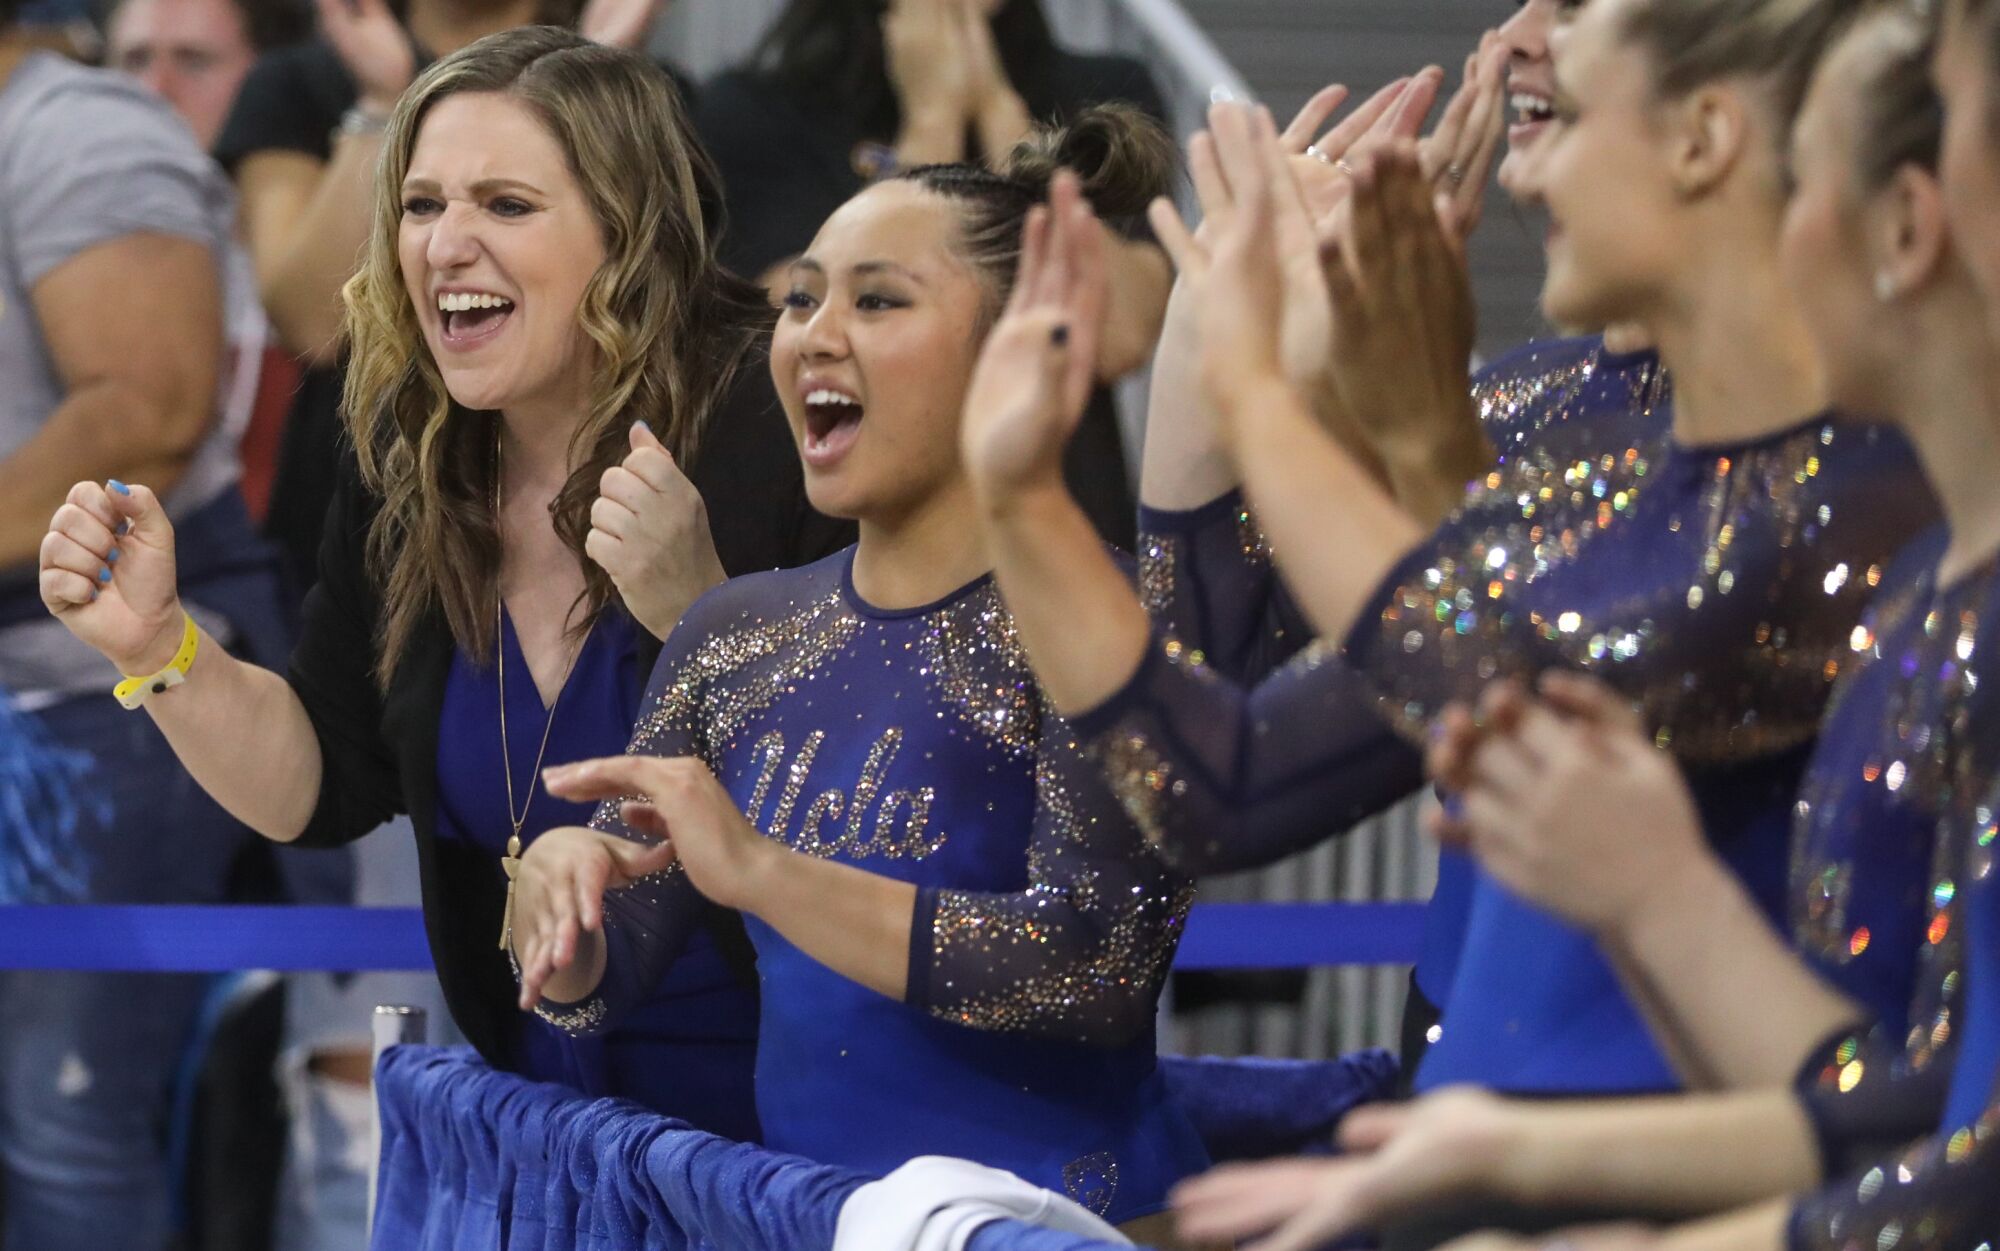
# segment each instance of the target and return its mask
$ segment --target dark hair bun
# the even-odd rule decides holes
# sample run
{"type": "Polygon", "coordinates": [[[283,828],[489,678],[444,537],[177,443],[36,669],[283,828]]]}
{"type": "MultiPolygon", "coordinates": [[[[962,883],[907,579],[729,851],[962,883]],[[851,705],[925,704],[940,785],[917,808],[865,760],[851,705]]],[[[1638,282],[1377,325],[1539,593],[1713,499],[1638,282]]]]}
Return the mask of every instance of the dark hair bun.
{"type": "Polygon", "coordinates": [[[1133,217],[1142,214],[1153,199],[1170,191],[1179,169],[1179,151],[1170,134],[1150,116],[1127,104],[1102,104],[1089,107],[1065,125],[1039,128],[1010,152],[1002,165],[1001,174],[1044,193],[1059,169],[1071,169],[1081,179],[1083,192],[1101,218],[1133,217]]]}

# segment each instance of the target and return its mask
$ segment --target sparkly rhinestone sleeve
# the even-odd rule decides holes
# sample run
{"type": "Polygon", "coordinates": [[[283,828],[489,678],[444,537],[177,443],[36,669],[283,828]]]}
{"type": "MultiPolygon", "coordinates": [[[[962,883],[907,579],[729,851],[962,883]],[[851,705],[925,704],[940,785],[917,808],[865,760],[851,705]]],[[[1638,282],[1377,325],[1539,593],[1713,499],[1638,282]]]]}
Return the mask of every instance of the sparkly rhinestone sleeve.
{"type": "MultiPolygon", "coordinates": [[[[700,923],[708,906],[677,866],[605,893],[602,934],[606,947],[606,971],[594,994],[582,1002],[565,1004],[545,1000],[535,1011],[547,1021],[575,1036],[605,1033],[650,993],[700,923]]],[[[715,613],[706,609],[715,593],[692,608],[666,642],[653,672],[627,753],[660,756],[702,755],[699,716],[704,654],[713,649],[715,613]]],[[[646,842],[619,818],[621,800],[601,803],[590,827],[646,842]]]]}
{"type": "Polygon", "coordinates": [[[1495,678],[1531,679],[1552,666],[1592,672],[1633,697],[1660,740],[1689,765],[1719,764],[1796,749],[1814,736],[1835,681],[1852,652],[1851,638],[1888,559],[1935,518],[1934,505],[1906,444],[1880,428],[1817,423],[1721,454],[1630,441],[1620,422],[1609,418],[1553,436],[1493,472],[1458,513],[1389,573],[1344,645],[1349,661],[1382,693],[1384,714],[1419,742],[1445,705],[1472,701],[1495,678]]]}
{"type": "Polygon", "coordinates": [[[1159,631],[1133,680],[1112,699],[1074,722],[1129,816],[1169,862],[1185,873],[1201,876],[1267,865],[1351,827],[1412,793],[1422,784],[1422,756],[1375,712],[1375,699],[1337,654],[1319,643],[1308,647],[1275,673],[1247,689],[1216,672],[1196,650],[1159,631]]]}
{"type": "Polygon", "coordinates": [[[1941,1121],[1950,1087],[1953,1047],[1913,1057],[1906,1054],[1904,1040],[1891,1038],[1878,1029],[1843,1034],[1820,1048],[1804,1067],[1798,1084],[1800,1102],[1813,1126],[1825,1176],[1842,1176],[1863,1163],[1927,1136],[1941,1121]]]}
{"type": "Polygon", "coordinates": [[[1788,1241],[1791,1251],[1974,1251],[2000,1241],[2000,1098],[1996,1098],[1973,1124],[1939,1132],[1875,1164],[1801,1199],[1793,1210],[1788,1241]]]}
{"type": "Polygon", "coordinates": [[[1193,885],[1153,852],[1124,813],[1068,724],[1043,707],[1035,757],[1036,816],[1027,857],[1027,890],[1009,894],[923,887],[919,893],[913,936],[909,1000],[938,1018],[981,1029],[1024,1033],[1120,1047],[1143,1036],[1154,1023],[1158,997],[1193,900],[1193,885]]]}
{"type": "Polygon", "coordinates": [[[1213,670],[1235,681],[1252,682],[1268,675],[1312,641],[1314,631],[1282,587],[1263,537],[1238,490],[1232,491],[1202,507],[1182,512],[1141,508],[1139,522],[1139,585],[1144,606],[1159,629],[1202,653],[1213,670]]]}

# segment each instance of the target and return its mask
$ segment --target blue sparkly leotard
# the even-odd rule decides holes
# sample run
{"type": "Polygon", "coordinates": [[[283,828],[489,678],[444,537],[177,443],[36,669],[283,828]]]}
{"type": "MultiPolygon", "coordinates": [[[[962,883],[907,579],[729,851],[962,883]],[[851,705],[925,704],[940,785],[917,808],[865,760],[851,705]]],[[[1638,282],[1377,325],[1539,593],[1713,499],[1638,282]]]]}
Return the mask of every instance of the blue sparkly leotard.
{"type": "MultiPolygon", "coordinates": [[[[1447,702],[1474,699],[1488,681],[1560,665],[1590,670],[1635,696],[1690,773],[1711,839],[1773,918],[1783,912],[1790,813],[1809,744],[1882,563],[1935,513],[1913,459],[1895,436],[1819,418],[1778,435],[1727,447],[1689,448],[1672,443],[1656,369],[1584,342],[1540,350],[1556,367],[1519,373],[1534,416],[1496,440],[1503,458],[1458,513],[1394,569],[1344,647],[1347,672],[1316,648],[1294,661],[1294,678],[1322,693],[1358,677],[1380,697],[1379,712],[1414,745],[1447,702]]],[[[1469,871],[1458,963],[1444,1001],[1444,1031],[1418,1074],[1419,1088],[1467,1080],[1524,1093],[1672,1089],[1677,1079],[1589,937],[1514,897],[1475,869],[1469,871]]],[[[1323,797],[1377,784],[1342,778],[1380,736],[1331,697],[1316,706],[1292,693],[1284,720],[1252,707],[1180,640],[1165,634],[1125,692],[1077,723],[1104,755],[1119,794],[1170,847],[1229,841],[1241,797],[1264,798],[1255,776],[1311,779],[1318,754],[1322,797],[1317,806],[1296,787],[1285,795],[1301,822],[1317,810],[1320,833],[1348,814],[1323,797]]]]}
{"type": "MultiPolygon", "coordinates": [[[[522,1073],[534,1079],[565,1084],[595,1096],[619,1096],[725,1136],[754,1142],[759,1135],[753,1097],[757,1010],[755,995],[731,970],[706,929],[692,935],[688,956],[627,1015],[619,1029],[593,1039],[573,1039],[527,1013],[519,1017],[518,1054],[522,1073]]],[[[638,627],[621,612],[604,613],[584,641],[554,710],[544,708],[509,618],[503,615],[498,646],[505,649],[512,680],[507,684],[508,754],[503,766],[512,770],[517,816],[525,807],[524,846],[552,827],[584,823],[593,810],[539,793],[535,770],[545,725],[548,732],[546,766],[615,754],[628,742],[644,688],[636,648],[638,627]]],[[[510,795],[503,769],[498,666],[477,666],[461,651],[454,653],[439,720],[437,837],[471,843],[486,853],[495,890],[505,889],[501,861],[511,829],[510,795]]]]}
{"type": "MultiPolygon", "coordinates": [[[[994,585],[985,577],[931,606],[893,613],[866,604],[852,588],[850,551],[803,569],[734,580],[696,603],[662,653],[631,750],[704,759],[758,829],[804,854],[829,858],[918,885],[906,1002],[895,1002],[828,970],[760,921],[748,917],[763,986],[756,1101],[769,1146],[879,1174],[923,1153],[970,1157],[1071,1195],[1116,1223],[1162,1209],[1170,1185],[1207,1163],[1194,1130],[1169,1098],[1156,1066],[1153,1024],[1160,990],[1192,898],[1192,886],[1147,846],[1066,724],[1048,709],[994,585]]],[[[682,950],[699,898],[678,869],[607,896],[608,973],[591,1001],[544,1007],[566,1029],[587,1034],[617,1022],[682,950]]],[[[619,829],[609,804],[596,823],[619,829]]]]}
{"type": "MultiPolygon", "coordinates": [[[[1330,647],[1314,643],[1314,631],[1282,588],[1265,542],[1238,490],[1187,512],[1141,509],[1139,580],[1157,640],[1144,668],[1123,690],[1075,723],[1115,762],[1122,793],[1149,814],[1163,851],[1176,866],[1201,876],[1271,864],[1378,813],[1417,790],[1423,781],[1422,754],[1379,714],[1375,695],[1330,647]],[[1147,743],[1157,743],[1165,771],[1145,769],[1147,743]],[[1171,786],[1173,802],[1163,807],[1146,798],[1171,786]],[[1166,664],[1170,645],[1194,665],[1166,664]]],[[[1503,465],[1532,442],[1581,423],[1600,429],[1615,415],[1631,446],[1657,447],[1667,435],[1666,387],[1653,354],[1608,355],[1597,338],[1550,341],[1519,349],[1479,372],[1471,387],[1478,416],[1503,465]]],[[[1469,858],[1444,850],[1414,978],[1433,1004],[1446,1000],[1462,943],[1472,876],[1469,858]]]]}
{"type": "MultiPolygon", "coordinates": [[[[1787,1236],[1792,1251],[1974,1251],[2000,1242],[2000,876],[1993,863],[2000,848],[2000,791],[1990,791],[1974,801],[1955,804],[1938,844],[1951,850],[1933,895],[1937,911],[1927,937],[1927,994],[1937,994],[1931,1019],[1917,1018],[1904,1054],[1876,1055],[1864,1039],[1843,1040],[1828,1056],[1824,1097],[1848,1125],[1892,1139],[1908,1135],[1888,1131],[1928,1112],[1925,1137],[1851,1169],[1829,1155],[1830,1183],[1794,1204],[1787,1236]],[[1927,1066],[1910,1062],[1910,1057],[1929,1050],[1940,1060],[1927,1066]]],[[[2000,610],[1993,573],[1987,574],[1980,614],[1989,623],[2000,610]]],[[[1816,1117],[1824,1130],[1829,1115],[1821,1108],[1816,1117]]]]}

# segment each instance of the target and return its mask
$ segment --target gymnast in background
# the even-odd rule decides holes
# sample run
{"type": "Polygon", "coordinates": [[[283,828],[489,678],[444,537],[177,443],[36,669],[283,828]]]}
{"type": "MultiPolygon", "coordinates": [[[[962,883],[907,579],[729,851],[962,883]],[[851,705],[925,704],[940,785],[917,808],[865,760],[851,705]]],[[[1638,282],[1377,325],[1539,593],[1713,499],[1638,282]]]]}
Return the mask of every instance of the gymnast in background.
{"type": "Polygon", "coordinates": [[[1047,705],[990,573],[957,438],[979,348],[1051,288],[1091,275],[1089,308],[1063,328],[1060,385],[1081,405],[1089,394],[1105,291],[1105,238],[1082,197],[1110,215],[1136,212],[1168,183],[1175,156],[1165,133],[1130,110],[1106,107],[1016,152],[999,173],[963,164],[921,168],[869,188],[832,215],[792,269],[771,363],[816,507],[860,522],[859,545],[806,569],[735,579],[697,602],[663,651],[629,756],[550,772],[554,795],[609,800],[591,829],[556,830],[528,850],[518,883],[513,939],[522,969],[522,1003],[580,1035],[614,1027],[680,955],[707,899],[746,912],[763,982],[756,1099],[768,1146],[881,1175],[922,1154],[972,1158],[1069,1196],[1146,1242],[1170,1236],[1160,1215],[1172,1183],[1206,1166],[1203,1148],[1157,1072],[1154,1029],[1158,1000],[1194,892],[1145,842],[1067,723],[1047,705]]]}

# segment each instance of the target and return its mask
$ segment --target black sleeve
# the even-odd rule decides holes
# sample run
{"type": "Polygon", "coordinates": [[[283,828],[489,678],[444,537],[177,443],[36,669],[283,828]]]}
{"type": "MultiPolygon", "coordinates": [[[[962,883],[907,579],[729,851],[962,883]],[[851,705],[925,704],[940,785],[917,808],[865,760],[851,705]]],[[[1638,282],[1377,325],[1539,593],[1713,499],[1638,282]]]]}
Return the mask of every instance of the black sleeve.
{"type": "Polygon", "coordinates": [[[316,41],[275,49],[260,56],[246,76],[215,145],[214,157],[233,175],[244,158],[263,151],[298,152],[324,161],[331,157],[330,133],[356,98],[357,87],[341,62],[326,44],[316,41]]]}
{"type": "Polygon", "coordinates": [[[297,845],[307,847],[339,846],[362,837],[406,808],[399,771],[391,745],[381,736],[382,703],[374,672],[377,599],[366,574],[365,551],[367,530],[375,510],[351,459],[344,463],[322,539],[319,580],[306,597],[300,638],[292,657],[288,679],[305,708],[317,738],[322,764],[319,798],[297,845]]]}
{"type": "Polygon", "coordinates": [[[856,536],[853,523],[827,518],[813,510],[806,498],[802,466],[770,379],[765,355],[758,351],[745,365],[706,428],[690,477],[705,502],[719,559],[729,576],[805,565],[850,545],[856,536]]]}
{"type": "Polygon", "coordinates": [[[730,269],[753,280],[777,263],[799,254],[807,247],[826,218],[862,186],[861,178],[847,169],[848,153],[821,150],[839,141],[824,126],[802,117],[778,91],[746,71],[731,71],[707,82],[694,110],[697,131],[716,164],[723,183],[728,222],[722,243],[722,259],[730,269]]]}

